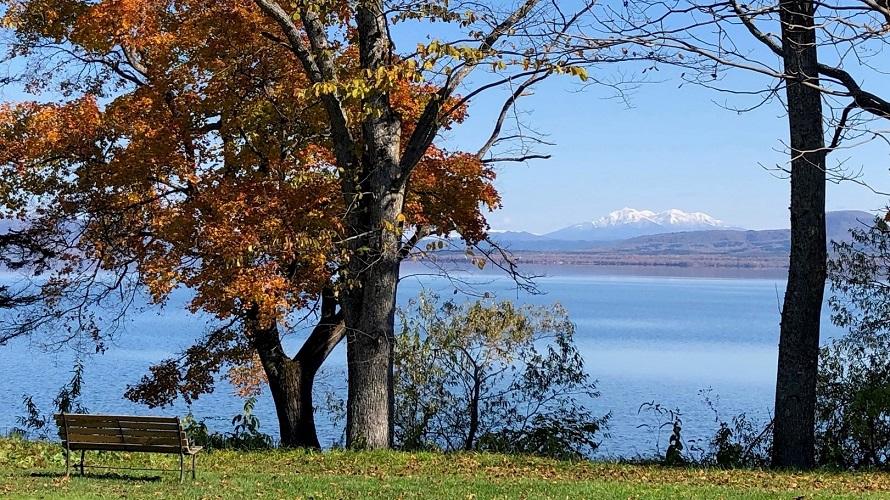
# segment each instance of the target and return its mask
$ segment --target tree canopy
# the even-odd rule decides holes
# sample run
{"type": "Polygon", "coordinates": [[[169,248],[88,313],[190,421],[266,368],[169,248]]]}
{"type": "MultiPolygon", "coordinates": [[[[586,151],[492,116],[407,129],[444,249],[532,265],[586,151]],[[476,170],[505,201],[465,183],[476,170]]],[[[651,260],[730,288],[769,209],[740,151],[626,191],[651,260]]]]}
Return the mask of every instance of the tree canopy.
{"type": "MultiPolygon", "coordinates": [[[[4,1],[3,25],[14,32],[8,60],[22,63],[14,80],[39,100],[0,104],[0,217],[18,221],[4,255],[34,251],[33,240],[40,239],[44,262],[30,270],[48,275],[15,293],[41,297],[4,329],[3,339],[66,324],[59,342],[85,338],[99,350],[135,294],[146,290],[154,304],[164,304],[178,286],[193,291],[189,310],[207,312],[221,323],[180,359],[159,364],[154,371],[154,383],[142,384],[131,396],[160,405],[181,394],[193,398],[212,388],[215,373],[224,366],[252,364],[257,341],[243,325],[291,324],[313,316],[305,311],[320,310],[323,294],[335,298],[353,279],[347,266],[351,257],[370,249],[351,246],[358,236],[347,225],[355,199],[342,193],[343,184],[354,185],[357,173],[338,162],[336,132],[324,103],[335,95],[349,134],[360,138],[363,121],[376,112],[364,103],[368,93],[385,91],[392,111],[400,116],[405,145],[440,87],[424,79],[415,59],[396,60],[379,72],[363,68],[347,2],[320,2],[312,8],[343,39],[326,49],[331,73],[323,83],[310,74],[262,7],[250,2],[125,0],[4,1]],[[116,311],[111,320],[95,315],[95,308],[112,302],[116,311]]],[[[479,153],[453,151],[430,144],[420,152],[401,211],[383,231],[406,236],[399,251],[404,258],[424,235],[458,232],[470,243],[483,239],[487,228],[484,212],[499,207],[500,199],[492,184],[495,174],[479,153]]],[[[466,118],[467,104],[455,95],[441,102],[450,109],[438,124],[448,128],[466,118]]]]}

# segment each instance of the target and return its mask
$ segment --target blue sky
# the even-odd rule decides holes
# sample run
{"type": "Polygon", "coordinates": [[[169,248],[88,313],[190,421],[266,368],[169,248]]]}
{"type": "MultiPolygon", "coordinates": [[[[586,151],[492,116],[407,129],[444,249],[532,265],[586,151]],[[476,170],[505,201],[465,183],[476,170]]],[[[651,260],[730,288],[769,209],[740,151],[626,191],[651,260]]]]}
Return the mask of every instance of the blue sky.
{"type": "MultiPolygon", "coordinates": [[[[628,80],[645,81],[628,94],[629,102],[614,99],[614,90],[593,85],[585,87],[569,76],[552,77],[537,88],[534,95],[520,100],[521,119],[556,145],[540,150],[552,155],[551,160],[499,164],[496,184],[503,198],[503,208],[488,216],[492,229],[521,230],[543,233],[607,214],[623,207],[660,211],[672,208],[707,213],[734,226],[756,229],[788,228],[789,180],[777,177],[776,165],[787,165],[787,121],[781,101],[775,100],[750,112],[740,113],[731,110],[751,107],[760,102],[760,97],[726,93],[692,84],[681,85],[680,70],[662,65],[658,71],[641,74],[642,65],[621,63],[590,68],[590,75],[602,81],[628,80]]],[[[890,144],[875,142],[830,154],[829,169],[841,162],[848,171],[863,171],[860,180],[879,192],[890,193],[890,144]]],[[[474,152],[490,133],[492,122],[507,94],[494,92],[483,94],[471,103],[469,120],[446,136],[448,146],[474,152]]],[[[876,210],[886,207],[890,200],[855,182],[828,183],[827,210],[876,210]]],[[[734,69],[720,76],[719,87],[736,91],[753,91],[771,87],[775,82],[766,76],[734,69]]],[[[446,28],[437,24],[435,36],[430,34],[430,26],[400,27],[393,32],[398,47],[405,50],[434,36],[449,39],[446,28]]],[[[841,64],[856,75],[863,87],[883,95],[890,95],[890,83],[884,75],[847,59],[841,64]]],[[[742,30],[732,36],[741,51],[777,69],[782,67],[777,58],[742,30]]],[[[820,48],[820,61],[830,64],[840,64],[830,47],[820,48]]],[[[888,122],[878,122],[874,129],[890,130],[888,122]]],[[[885,55],[878,50],[875,62],[879,63],[885,55]]]]}
{"type": "MultiPolygon", "coordinates": [[[[578,84],[566,77],[541,87],[520,106],[529,113],[523,117],[556,145],[547,149],[552,159],[519,164],[500,164],[497,186],[503,196],[504,208],[488,217],[493,228],[545,232],[600,216],[624,206],[660,211],[671,208],[706,212],[733,225],[756,229],[788,227],[789,182],[764,168],[788,161],[782,144],[787,135],[786,117],[779,101],[744,114],[728,110],[723,106],[738,108],[755,103],[754,99],[723,93],[693,85],[679,86],[677,75],[667,68],[656,75],[664,81],[646,84],[630,93],[630,108],[623,102],[607,98],[613,93],[603,88],[589,87],[582,92],[578,84]]],[[[880,191],[890,191],[888,147],[874,144],[834,153],[829,162],[846,161],[846,167],[863,167],[865,181],[880,191]]],[[[848,182],[828,185],[828,210],[855,209],[872,210],[882,208],[889,200],[856,183],[848,182]]],[[[488,132],[489,116],[498,99],[493,95],[476,102],[471,120],[449,138],[452,145],[472,149],[488,132]]],[[[753,75],[738,75],[726,84],[733,88],[762,88],[764,79],[753,75]]]]}

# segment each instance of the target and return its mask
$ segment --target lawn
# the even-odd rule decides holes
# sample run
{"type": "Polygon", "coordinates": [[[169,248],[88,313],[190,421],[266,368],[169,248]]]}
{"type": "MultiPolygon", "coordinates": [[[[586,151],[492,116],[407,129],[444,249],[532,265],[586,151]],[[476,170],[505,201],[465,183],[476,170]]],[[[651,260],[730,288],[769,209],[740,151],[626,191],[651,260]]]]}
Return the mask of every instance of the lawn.
{"type": "MultiPolygon", "coordinates": [[[[15,498],[427,498],[857,498],[890,498],[890,473],[841,473],[831,472],[797,473],[661,467],[589,462],[563,462],[546,459],[488,454],[459,454],[329,451],[324,453],[295,451],[242,452],[218,451],[199,456],[198,478],[178,483],[178,472],[159,473],[155,472],[87,470],[87,477],[64,477],[64,457],[58,445],[0,439],[0,496],[15,498]]],[[[87,465],[178,468],[178,458],[158,455],[88,452],[87,465]]]]}

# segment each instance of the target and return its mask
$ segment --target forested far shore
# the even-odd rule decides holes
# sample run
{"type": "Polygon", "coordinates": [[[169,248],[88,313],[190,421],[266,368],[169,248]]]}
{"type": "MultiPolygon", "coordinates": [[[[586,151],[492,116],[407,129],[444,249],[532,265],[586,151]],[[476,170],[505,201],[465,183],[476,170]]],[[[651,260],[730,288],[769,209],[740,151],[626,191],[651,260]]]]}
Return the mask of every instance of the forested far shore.
{"type": "MultiPolygon", "coordinates": [[[[688,268],[707,268],[757,270],[771,270],[780,271],[788,268],[788,257],[736,257],[728,255],[704,255],[691,253],[673,255],[669,254],[651,255],[586,252],[538,252],[517,251],[510,254],[514,262],[526,265],[566,266],[631,267],[688,268]]],[[[467,260],[466,256],[458,251],[449,254],[441,253],[427,258],[431,260],[444,263],[457,264],[465,264],[467,260]]],[[[506,263],[503,259],[495,258],[494,261],[500,264],[506,263]]]]}

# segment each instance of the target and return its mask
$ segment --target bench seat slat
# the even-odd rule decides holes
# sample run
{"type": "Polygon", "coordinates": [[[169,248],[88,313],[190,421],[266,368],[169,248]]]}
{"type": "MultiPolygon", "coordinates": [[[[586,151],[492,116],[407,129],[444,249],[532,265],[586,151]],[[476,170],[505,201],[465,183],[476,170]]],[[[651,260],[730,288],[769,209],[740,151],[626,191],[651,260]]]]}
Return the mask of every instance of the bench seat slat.
{"type": "MultiPolygon", "coordinates": [[[[176,428],[178,424],[175,422],[147,422],[125,421],[118,422],[113,420],[92,422],[86,422],[78,420],[73,421],[68,421],[67,424],[70,427],[111,427],[116,428],[120,427],[127,428],[136,428],[159,429],[176,428]]],[[[60,425],[64,425],[64,422],[59,422],[60,425]]]]}
{"type": "Polygon", "coordinates": [[[109,451],[132,452],[147,452],[173,454],[188,454],[189,448],[178,446],[167,446],[128,444],[98,443],[83,443],[71,442],[69,448],[73,451],[85,450],[88,451],[109,451]]]}
{"type": "Polygon", "coordinates": [[[178,429],[148,430],[140,429],[116,428],[82,428],[70,427],[66,430],[63,426],[59,432],[60,437],[64,438],[68,433],[73,436],[82,435],[108,436],[113,437],[127,436],[140,437],[151,437],[156,436],[160,437],[169,436],[180,436],[185,434],[178,429]]]}
{"type": "Polygon", "coordinates": [[[56,414],[55,419],[56,423],[62,425],[67,422],[68,426],[100,426],[104,425],[117,426],[157,426],[161,427],[170,425],[174,426],[178,425],[178,418],[174,417],[142,417],[126,416],[66,414],[63,419],[62,414],[56,414]]]}
{"type": "Polygon", "coordinates": [[[187,441],[187,436],[183,433],[170,433],[158,434],[146,433],[142,435],[119,434],[115,435],[109,434],[75,433],[68,433],[60,432],[59,437],[64,441],[115,442],[139,442],[143,440],[153,440],[159,442],[176,442],[187,441]]]}
{"type": "MultiPolygon", "coordinates": [[[[157,416],[116,415],[106,414],[86,414],[66,413],[64,416],[66,420],[96,420],[131,421],[148,422],[152,421],[171,422],[175,423],[179,417],[157,416]]],[[[62,420],[63,414],[59,413],[54,415],[55,420],[62,420]]]]}
{"type": "Polygon", "coordinates": [[[63,439],[63,442],[80,443],[98,443],[121,444],[155,445],[168,446],[188,446],[188,441],[184,437],[178,436],[130,437],[126,436],[120,437],[105,436],[85,435],[72,435],[67,438],[63,439]]]}
{"type": "MultiPolygon", "coordinates": [[[[134,433],[148,433],[161,435],[166,434],[176,434],[182,430],[177,427],[171,427],[158,429],[154,428],[134,427],[92,427],[70,426],[69,424],[67,432],[76,433],[101,434],[106,434],[110,435],[134,433]]],[[[60,431],[64,431],[65,426],[59,426],[60,431]]]]}

